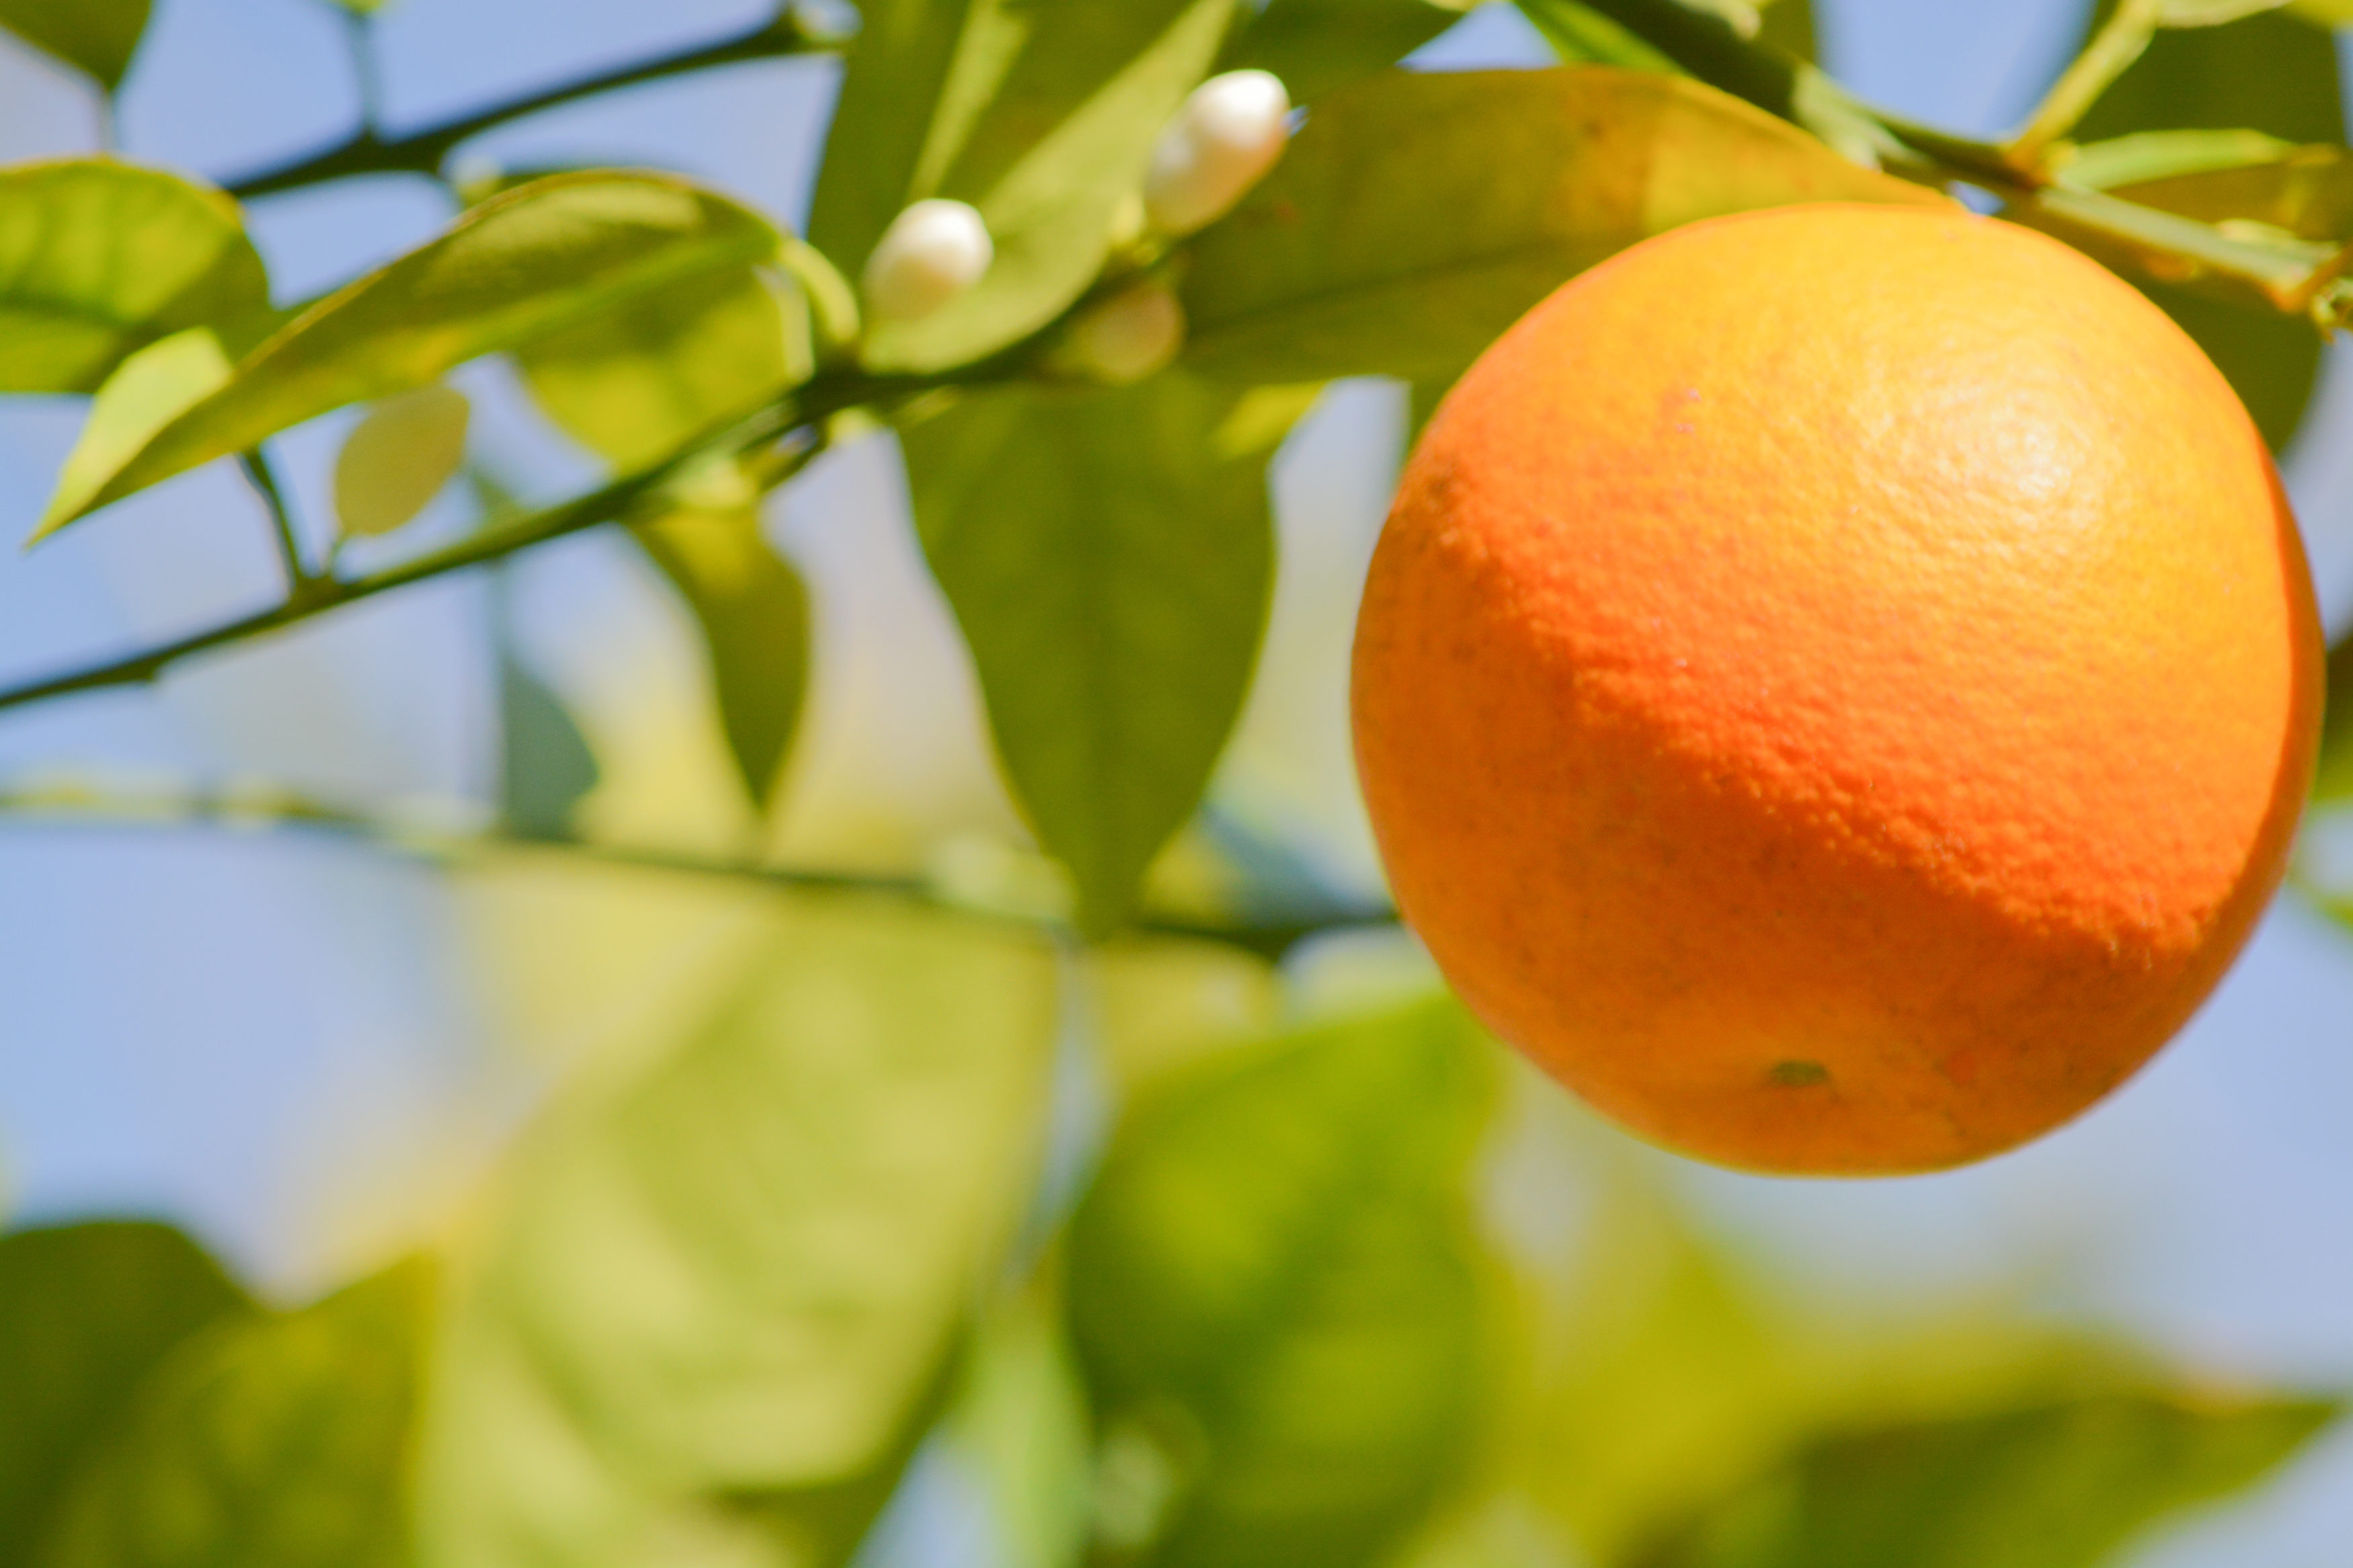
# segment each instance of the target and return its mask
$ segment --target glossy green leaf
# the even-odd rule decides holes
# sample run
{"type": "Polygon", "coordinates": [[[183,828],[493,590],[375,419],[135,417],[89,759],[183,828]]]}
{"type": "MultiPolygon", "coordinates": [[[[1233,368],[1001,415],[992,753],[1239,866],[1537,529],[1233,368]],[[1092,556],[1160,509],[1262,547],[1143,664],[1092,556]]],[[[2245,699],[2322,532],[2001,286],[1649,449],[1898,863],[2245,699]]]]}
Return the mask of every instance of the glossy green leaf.
{"type": "Polygon", "coordinates": [[[644,551],[685,600],[704,637],[723,731],[755,810],[766,806],[784,768],[804,700],[810,656],[811,623],[807,591],[798,573],[764,539],[756,503],[727,509],[681,510],[638,527],[634,533],[644,551]]]}
{"type": "Polygon", "coordinates": [[[345,438],[334,468],[334,505],[339,526],[345,536],[370,537],[398,530],[423,510],[459,472],[463,464],[471,405],[458,390],[435,383],[376,403],[345,438]]]}
{"type": "Polygon", "coordinates": [[[812,209],[809,239],[846,272],[855,277],[890,221],[911,202],[934,196],[964,200],[981,211],[995,242],[995,262],[980,283],[931,317],[871,324],[865,359],[881,369],[930,369],[964,362],[1010,342],[1050,321],[1092,282],[1111,245],[1114,220],[1137,190],[1158,132],[1214,59],[1233,8],[1227,0],[890,0],[869,6],[844,81],[812,209]]]}
{"type": "Polygon", "coordinates": [[[148,23],[153,0],[0,0],[0,27],[89,75],[111,93],[129,68],[148,23]]]}
{"type": "Polygon", "coordinates": [[[218,192],[159,171],[102,159],[74,159],[19,165],[0,171],[0,392],[90,392],[133,350],[180,329],[246,317],[267,308],[269,289],[261,261],[243,230],[236,205],[218,192]]]}
{"type": "Polygon", "coordinates": [[[1467,1459],[1484,1384],[1480,1273],[1462,1185],[1484,1107],[1486,1062],[1451,1003],[1423,1002],[1399,1011],[1334,1024],[1219,1058],[1145,1102],[1120,1130],[1071,1231],[1070,1316],[1102,1433],[1098,1541],[1116,1559],[1167,1568],[1307,1568],[1377,1563],[1422,1516],[1467,1459]]]}
{"type": "Polygon", "coordinates": [[[699,1541],[741,1544],[712,1560],[836,1564],[853,1548],[923,1425],[976,1291],[990,1276],[1031,1185],[1055,1021],[1054,963],[1046,946],[1003,927],[894,906],[734,891],[710,929],[732,957],[718,973],[719,1013],[583,1082],[522,1144],[473,1295],[460,1311],[423,1496],[431,1562],[642,1565],[699,1541]]]}
{"type": "Polygon", "coordinates": [[[524,665],[511,647],[501,650],[498,677],[501,743],[500,816],[508,830],[522,837],[555,840],[569,837],[577,805],[596,784],[600,773],[594,752],[562,700],[524,665]]]}
{"type": "Polygon", "coordinates": [[[1082,923],[1101,932],[1126,914],[1148,863],[1196,806],[1240,708],[1269,609],[1274,554],[1264,462],[1305,403],[1303,395],[1252,395],[1169,373],[1120,390],[1008,389],[970,395],[902,435],[916,524],[929,562],[972,648],[1001,766],[1044,847],[1069,867],[1080,889],[1082,923]]]}
{"type": "Polygon", "coordinates": [[[270,435],[339,406],[393,395],[432,382],[458,364],[615,311],[703,275],[732,272],[776,252],[776,232],[754,213],[678,178],[649,174],[592,173],[551,177],[499,195],[465,213],[442,237],[329,296],[232,361],[226,344],[206,356],[188,352],[167,384],[142,374],[138,419],[118,415],[108,405],[131,394],[102,386],[90,432],[72,456],[37,537],[112,500],[211,459],[250,448],[270,435]]]}
{"type": "Polygon", "coordinates": [[[1469,6],[1459,0],[1272,0],[1237,29],[1216,64],[1216,70],[1255,68],[1270,71],[1283,81],[1294,103],[1308,103],[1349,82],[1389,66],[1458,23],[1469,6]]]}
{"type": "Polygon", "coordinates": [[[414,1262],[398,1267],[299,1312],[230,1316],[182,1343],[142,1385],[133,1408],[68,1491],[39,1568],[180,1568],[192,1564],[235,1564],[238,1568],[406,1568],[409,1469],[434,1274],[414,1262]]]}
{"type": "Polygon", "coordinates": [[[2110,1394],[1973,1418],[1878,1429],[1830,1437],[1785,1468],[1744,1489],[1636,1561],[1640,1568],[2094,1568],[2166,1515],[2233,1492],[2272,1471],[2339,1412],[2334,1404],[2303,1400],[2232,1406],[2150,1394],[2110,1394]]]}
{"type": "Polygon", "coordinates": [[[728,418],[744,414],[807,377],[814,366],[808,313],[796,289],[788,298],[756,268],[742,267],[709,272],[528,343],[518,350],[515,359],[536,401],[565,432],[625,471],[647,466],[728,418]]]}
{"type": "Polygon", "coordinates": [[[179,1343],[208,1324],[252,1311],[251,1303],[207,1256],[178,1232],[158,1224],[104,1222],[19,1232],[0,1239],[0,1568],[33,1568],[50,1532],[66,1483],[89,1459],[130,1405],[142,1379],[179,1343]]]}
{"type": "Polygon", "coordinates": [[[1567,278],[1645,237],[1700,217],[1801,200],[1938,201],[1920,188],[1858,168],[1790,126],[1697,82],[1599,68],[1383,76],[1335,95],[1321,106],[1271,175],[1235,212],[1198,238],[1183,297],[1192,329],[1188,362],[1206,374],[1267,383],[1364,374],[1450,380],[1509,324],[1567,278]]]}
{"type": "MultiPolygon", "coordinates": [[[[2079,141],[2094,142],[2152,131],[2251,129],[2294,143],[2337,143],[2344,141],[2343,105],[2333,39],[2283,15],[2255,15],[2215,27],[2159,33],[2141,57],[2092,108],[2076,130],[2079,141]]],[[[2273,310],[2195,300],[2182,289],[2159,285],[2147,290],[2185,327],[2230,378],[2275,451],[2284,447],[2297,428],[2317,382],[2321,348],[2319,334],[2308,322],[2273,310]]],[[[2144,188],[2114,193],[2129,200],[2149,200],[2159,194],[2144,188]]]]}

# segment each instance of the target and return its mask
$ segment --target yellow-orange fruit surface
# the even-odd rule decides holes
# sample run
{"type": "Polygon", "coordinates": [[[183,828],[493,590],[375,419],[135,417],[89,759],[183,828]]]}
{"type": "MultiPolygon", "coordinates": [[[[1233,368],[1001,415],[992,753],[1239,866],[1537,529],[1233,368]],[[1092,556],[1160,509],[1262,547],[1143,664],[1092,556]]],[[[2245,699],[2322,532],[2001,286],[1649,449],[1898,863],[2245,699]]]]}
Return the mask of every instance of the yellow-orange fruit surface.
{"type": "Polygon", "coordinates": [[[1652,238],[1564,286],[1498,341],[1450,395],[1414,451],[1373,563],[1356,635],[1352,704],[1360,778],[1396,898],[1460,995],[1490,1026],[1611,1118],[1656,1142],[1724,1164],[1778,1173],[1891,1173],[1951,1166],[2016,1145],[2077,1114],[2136,1069],[2182,1025],[2228,966],[2277,883],[2315,755],[2323,653],[2296,529],[2261,439],[2229,386],[2189,339],[2135,290],[2055,240],[1957,210],[1820,205],[1722,217],[1652,238]]]}

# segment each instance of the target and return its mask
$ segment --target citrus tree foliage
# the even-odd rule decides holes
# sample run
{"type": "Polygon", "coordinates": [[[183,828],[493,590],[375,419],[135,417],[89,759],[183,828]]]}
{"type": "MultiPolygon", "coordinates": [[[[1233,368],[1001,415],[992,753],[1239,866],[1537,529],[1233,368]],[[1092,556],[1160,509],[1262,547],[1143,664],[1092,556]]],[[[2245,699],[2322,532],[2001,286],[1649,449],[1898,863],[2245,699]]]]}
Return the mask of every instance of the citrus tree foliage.
{"type": "MultiPolygon", "coordinates": [[[[184,173],[94,156],[0,168],[0,392],[84,400],[38,540],[212,463],[241,465],[283,553],[284,597],[173,641],[0,691],[0,708],[151,679],[184,659],[593,528],[628,542],[706,656],[712,715],[741,787],[705,841],[742,838],[789,800],[813,627],[827,612],[765,526],[761,503],[829,444],[895,438],[921,550],[967,647],[1004,784],[1035,845],[871,875],[646,850],[594,811],[611,763],[496,618],[499,785],[484,833],[420,842],[348,802],[238,800],[238,815],[321,823],[442,858],[488,924],[512,1017],[562,1019],[550,1089],[448,1237],[308,1303],[259,1302],[187,1237],[133,1220],[23,1228],[0,1238],[0,1568],[839,1564],[946,1471],[980,1495],[991,1549],[1018,1568],[1609,1564],[1612,1568],[2094,1568],[2179,1512],[2262,1479],[2336,1415],[2326,1390],[2218,1393],[2194,1370],[1983,1309],[1854,1322],[1763,1279],[1678,1208],[1648,1163],[1568,1109],[1402,962],[1353,990],[1275,961],[1335,926],[1385,923],[1201,811],[1252,678],[1278,572],[1266,465],[1330,382],[1366,375],[1408,383],[1417,421],[1491,340],[1567,278],[1690,220],[1804,200],[1938,204],[1967,184],[2118,268],[2200,337],[2279,446],[2309,402],[2353,220],[2329,5],[2129,0],[2085,19],[2090,47],[2016,139],[1989,144],[1881,115],[1818,69],[1806,0],[1524,0],[1558,67],[1447,76],[1397,65],[1460,18],[1458,0],[867,0],[856,22],[797,5],[739,37],[619,74],[664,75],[797,51],[847,53],[807,235],[682,174],[586,168],[459,183],[450,153],[533,103],[337,144],[219,189],[184,173]],[[451,177],[445,232],[310,300],[271,288],[239,202],[388,168],[451,177]],[[1268,70],[1306,112],[1278,162],[1196,232],[1155,230],[1145,197],[1166,128],[1205,77],[1268,70]],[[511,496],[450,374],[491,357],[603,476],[552,503],[511,496]],[[892,314],[868,289],[915,203],[977,216],[986,268],[927,314],[892,314]],[[277,437],[348,409],[330,554],[305,545],[275,471],[277,437]],[[1533,1148],[1543,1205],[1578,1205],[1577,1239],[1539,1243],[1503,1220],[1533,1148]],[[410,542],[454,485],[469,527],[410,542]]],[[[111,93],[136,57],[145,4],[0,0],[0,26],[111,93]]],[[[2353,795],[2353,722],[2332,708],[2320,798],[2353,795]]]]}

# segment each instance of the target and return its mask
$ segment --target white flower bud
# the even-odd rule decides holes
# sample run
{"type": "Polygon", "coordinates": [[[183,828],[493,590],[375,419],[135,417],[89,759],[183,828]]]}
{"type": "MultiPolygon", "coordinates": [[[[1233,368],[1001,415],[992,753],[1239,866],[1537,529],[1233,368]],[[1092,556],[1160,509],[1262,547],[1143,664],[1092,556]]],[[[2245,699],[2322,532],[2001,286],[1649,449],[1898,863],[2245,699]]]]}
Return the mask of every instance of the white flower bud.
{"type": "Polygon", "coordinates": [[[1144,283],[1117,295],[1089,310],[1072,325],[1069,342],[1071,362],[1092,378],[1115,385],[1126,385],[1145,379],[1171,363],[1182,344],[1185,324],[1181,305],[1168,289],[1157,283],[1144,283]]]}
{"type": "Polygon", "coordinates": [[[863,291],[871,313],[881,318],[912,320],[931,314],[979,281],[993,261],[993,244],[982,215],[961,201],[934,198],[915,202],[899,214],[883,234],[869,259],[863,273],[863,291]]]}
{"type": "Polygon", "coordinates": [[[1155,145],[1143,192],[1147,215],[1154,227],[1170,236],[1192,233],[1229,210],[1276,162],[1288,141],[1290,103],[1284,84],[1269,71],[1247,69],[1224,73],[1206,80],[1189,95],[1155,145]]]}

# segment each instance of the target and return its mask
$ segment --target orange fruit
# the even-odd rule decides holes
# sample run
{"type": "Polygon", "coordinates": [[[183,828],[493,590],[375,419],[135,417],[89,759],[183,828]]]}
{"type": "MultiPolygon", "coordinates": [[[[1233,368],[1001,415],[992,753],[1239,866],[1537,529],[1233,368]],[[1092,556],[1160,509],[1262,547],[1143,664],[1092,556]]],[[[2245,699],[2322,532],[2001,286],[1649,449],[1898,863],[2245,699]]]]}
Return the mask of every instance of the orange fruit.
{"type": "Polygon", "coordinates": [[[2277,884],[2315,757],[2323,652],[2298,534],[2265,448],[2226,382],[2188,338],[2137,292],[2056,240],[1958,210],[1820,204],[1717,218],[1651,238],[1565,285],[1499,339],[1450,394],[1412,454],[1370,570],[1354,647],[1352,710],[1361,784],[1399,909],[1472,1011],[1599,1110],[1655,1142],[1726,1165],[1785,1173],[1884,1173],[1947,1167],[2014,1146],[2083,1111],[2173,1036],[2225,971],[2277,884]]]}

